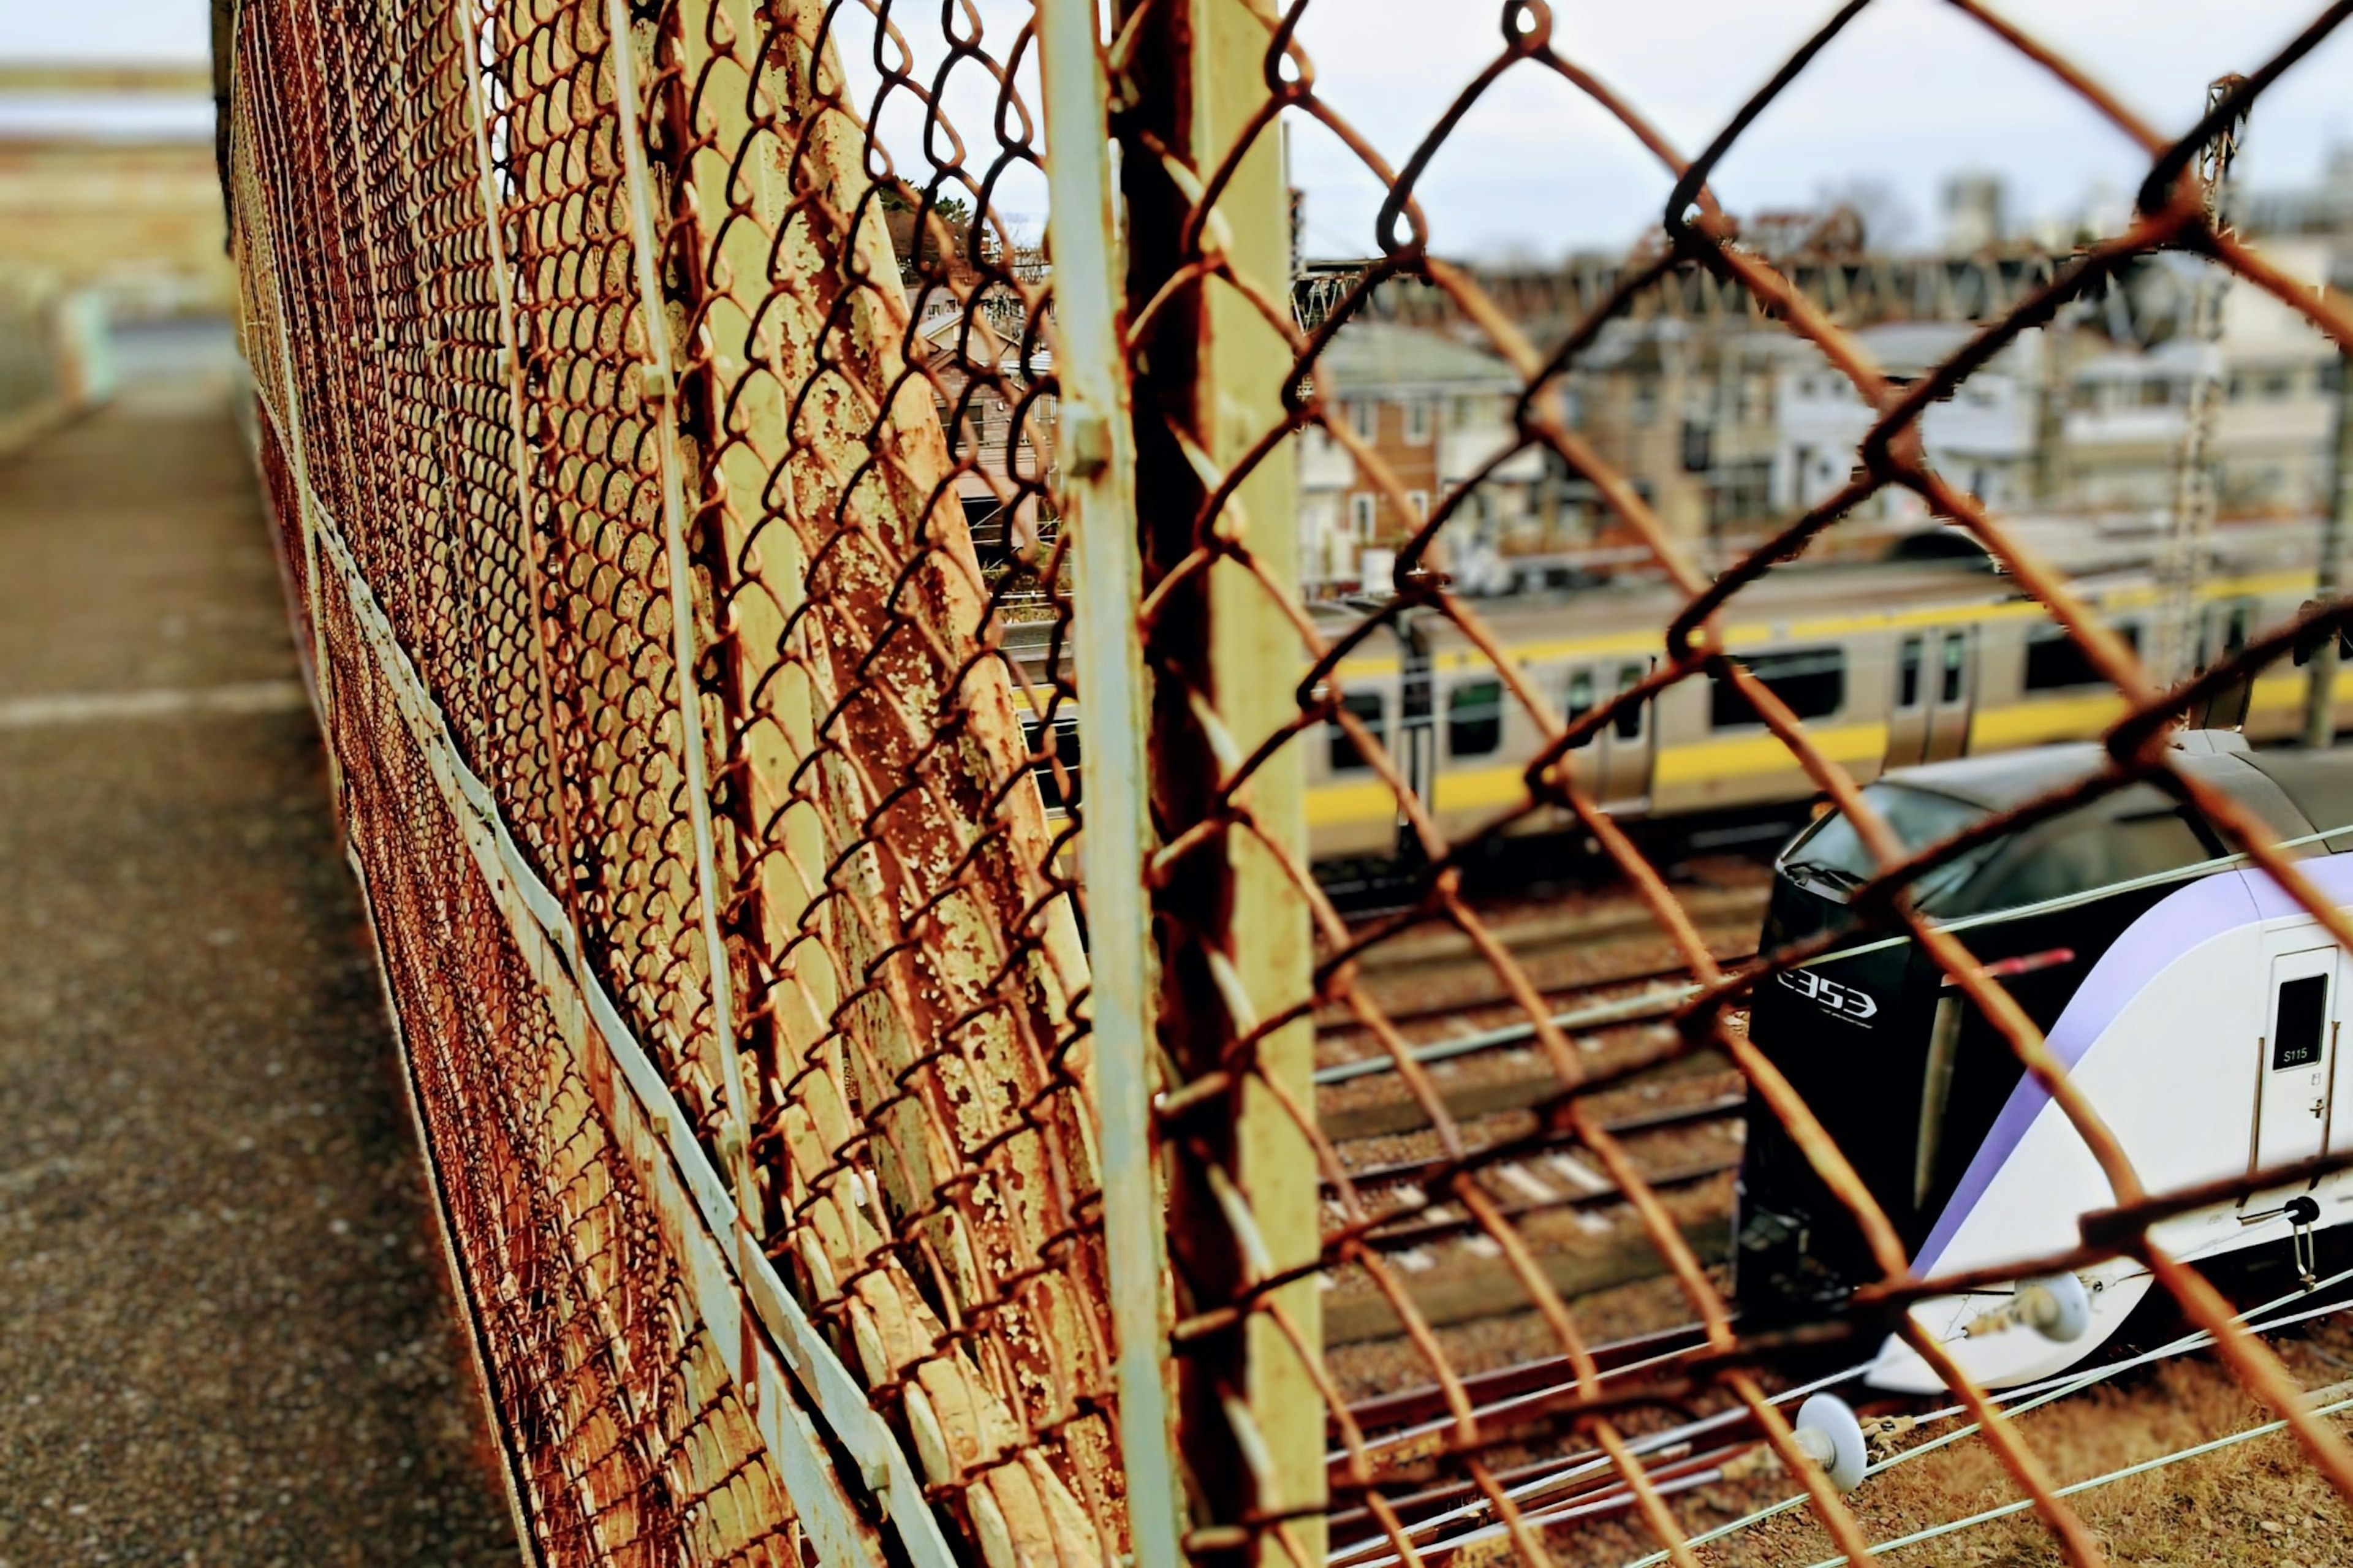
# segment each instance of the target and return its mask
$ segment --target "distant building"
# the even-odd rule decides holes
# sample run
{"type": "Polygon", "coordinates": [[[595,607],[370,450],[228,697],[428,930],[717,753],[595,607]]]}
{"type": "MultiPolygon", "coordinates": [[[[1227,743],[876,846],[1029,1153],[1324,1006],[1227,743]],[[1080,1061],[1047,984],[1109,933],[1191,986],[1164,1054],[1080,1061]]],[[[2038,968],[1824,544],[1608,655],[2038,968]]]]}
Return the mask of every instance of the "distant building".
{"type": "Polygon", "coordinates": [[[83,140],[0,137],[0,260],[44,269],[70,289],[97,289],[116,321],[232,314],[236,300],[236,277],[226,249],[219,181],[210,140],[83,140]]]}
{"type": "MultiPolygon", "coordinates": [[[[2175,470],[2195,377],[2216,376],[2221,389],[2210,444],[2218,510],[2222,516],[2312,515],[2327,504],[2334,480],[2332,447],[2339,359],[2336,348],[2295,311],[2251,284],[2233,281],[2223,295],[2221,338],[2211,344],[2175,335],[2146,350],[2124,343],[2084,357],[2072,370],[2062,458],[2068,478],[2066,500],[2088,510],[2158,510],[2171,508],[2176,486],[2175,470]]],[[[2343,244],[2313,236],[2268,239],[2260,247],[2267,259],[2291,275],[2316,284],[2327,279],[2343,244]]],[[[2183,288],[2195,287],[2199,274],[2185,268],[2183,288]]]]}
{"type": "Polygon", "coordinates": [[[1951,255],[1965,256],[1996,250],[2009,235],[2009,221],[2005,186],[2000,175],[1975,171],[1954,175],[1944,186],[1945,248],[1951,255]]]}
{"type": "Polygon", "coordinates": [[[923,363],[956,471],[954,482],[981,565],[992,571],[1031,557],[1050,522],[1039,504],[1052,469],[1056,404],[1050,393],[1030,398],[1017,426],[1016,412],[1035,376],[1050,374],[1051,356],[1041,343],[1025,361],[992,330],[986,311],[946,310],[920,324],[917,334],[929,352],[923,363]]]}
{"type": "Polygon", "coordinates": [[[2353,235],[2353,143],[2338,143],[2328,150],[2320,184],[2315,186],[2245,192],[2234,195],[2230,208],[2233,223],[2242,232],[2259,236],[2353,235]]]}
{"type": "MultiPolygon", "coordinates": [[[[2029,330],[1968,378],[1952,396],[1930,405],[1920,419],[1926,457],[1945,479],[1994,510],[2020,510],[2036,500],[2038,451],[2042,434],[2048,346],[2042,331],[2029,330]]],[[[1794,516],[1829,499],[1850,479],[1861,443],[1877,417],[1845,375],[1808,346],[1784,338],[1783,365],[1777,379],[1778,443],[1773,463],[1772,500],[1775,510],[1794,516]]],[[[1856,339],[1892,383],[1907,385],[1957,352],[1979,329],[1967,322],[1928,321],[1879,325],[1858,331],[1856,339]]],[[[1864,508],[1864,516],[1905,520],[1926,519],[1925,508],[1907,491],[1883,489],[1864,508]]]]}
{"type": "MultiPolygon", "coordinates": [[[[2219,343],[2193,342],[2202,263],[2175,253],[2137,258],[2102,289],[2013,338],[1919,418],[1925,455],[1944,479],[2000,515],[2138,512],[2148,522],[2171,510],[2189,388],[2203,374],[2221,387],[2209,450],[2221,517],[2313,516],[2329,501],[2339,362],[2336,348],[2295,310],[2243,279],[2227,285],[2219,343]]],[[[1650,561],[1641,541],[1562,458],[1541,446],[1515,451],[1512,413],[1523,386],[1446,294],[1423,282],[1393,279],[1335,338],[1315,372],[1324,401],[1396,475],[1403,503],[1374,484],[1343,444],[1311,429],[1300,444],[1302,569],[1313,593],[1380,586],[1400,545],[1454,488],[1509,451],[1440,536],[1438,565],[1474,591],[1563,583],[1650,561]]],[[[1746,295],[1696,269],[1673,273],[1594,333],[1553,388],[1553,405],[1599,462],[1626,479],[1666,534],[1704,564],[1717,564],[1839,492],[1878,413],[1813,343],[1763,319],[1746,295]]],[[[2014,239],[1999,180],[1965,174],[1947,187],[1947,255],[1853,252],[1848,227],[1803,214],[1765,214],[1756,237],[1788,251],[1776,264],[1900,388],[1932,372],[2066,267],[2066,243],[2014,239]]],[[[2233,200],[2243,227],[2276,266],[2314,286],[2353,269],[2353,148],[2346,149],[2317,189],[2233,200]]],[[[1543,352],[1616,302],[1620,263],[1581,262],[1559,268],[1482,274],[1482,286],[1543,352]]],[[[1877,490],[1819,552],[1870,554],[1936,522],[1918,495],[1894,485],[1877,490]]],[[[1349,263],[1311,266],[1293,298],[1309,329],[1361,276],[1349,263]]]]}
{"type": "MultiPolygon", "coordinates": [[[[1774,367],[1780,344],[1765,333],[1707,328],[1688,320],[1655,318],[1609,323],[1573,376],[1580,430],[1600,458],[1628,476],[1669,536],[1688,546],[1716,539],[1769,516],[1775,437],[1774,367]]],[[[1588,526],[1588,536],[1608,542],[1623,542],[1601,518],[1588,526]]],[[[1580,504],[1591,494],[1588,487],[1577,483],[1568,492],[1580,504]]]]}
{"type": "Polygon", "coordinates": [[[1298,516],[1303,580],[1310,591],[1383,586],[1398,551],[1451,491],[1479,479],[1444,534],[1446,569],[1481,587],[1504,556],[1543,550],[1547,542],[1535,495],[1546,468],[1541,449],[1510,452],[1518,438],[1510,419],[1521,381],[1500,358],[1438,333],[1376,320],[1352,322],[1335,334],[1314,369],[1314,384],[1329,416],[1342,420],[1392,474],[1402,499],[1388,494],[1343,443],[1318,427],[1308,430],[1301,443],[1298,516]]]}

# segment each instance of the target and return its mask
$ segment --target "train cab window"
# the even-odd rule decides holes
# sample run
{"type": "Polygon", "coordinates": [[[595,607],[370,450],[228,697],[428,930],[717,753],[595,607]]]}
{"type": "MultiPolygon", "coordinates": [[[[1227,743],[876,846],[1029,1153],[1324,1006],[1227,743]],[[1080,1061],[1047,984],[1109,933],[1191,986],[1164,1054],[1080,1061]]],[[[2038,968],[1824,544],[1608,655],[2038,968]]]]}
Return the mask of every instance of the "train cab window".
{"type": "MultiPolygon", "coordinates": [[[[1566,689],[1565,710],[1567,719],[1572,723],[1590,711],[1595,705],[1595,679],[1590,669],[1577,669],[1571,673],[1566,689]]],[[[1575,748],[1590,745],[1598,731],[1588,731],[1571,743],[1575,748]]]]}
{"type": "MultiPolygon", "coordinates": [[[[1841,814],[1828,812],[1785,852],[1778,865],[1782,874],[1816,889],[1841,894],[1862,885],[1878,872],[1878,861],[1851,822],[1841,814]]],[[[1915,851],[1958,833],[1987,815],[1987,807],[1933,792],[1891,783],[1873,783],[1862,791],[1864,802],[1883,820],[1906,853],[1915,851]]],[[[1968,857],[1937,869],[1914,884],[1915,900],[1924,902],[1967,874],[1968,857]]]]}
{"type": "Polygon", "coordinates": [[[1961,701],[1965,691],[1967,665],[1967,645],[1963,636],[1948,632],[1942,640],[1939,703],[1948,705],[1961,701]]]}
{"type": "MultiPolygon", "coordinates": [[[[1749,670],[1800,721],[1820,718],[1836,712],[1843,704],[1846,657],[1843,648],[1830,647],[1734,657],[1749,670]]],[[[1711,726],[1718,730],[1763,722],[1745,695],[1731,681],[1711,679],[1711,726]]]]}
{"type": "Polygon", "coordinates": [[[1923,637],[1915,636],[1904,638],[1899,647],[1896,708],[1908,710],[1917,706],[1920,699],[1925,648],[1923,637]]]}
{"type": "Polygon", "coordinates": [[[2005,854],[1987,870],[1990,891],[1970,898],[1971,907],[1978,912],[2021,907],[2091,891],[2117,883],[2195,864],[2211,858],[2211,850],[2178,811],[2169,809],[2103,821],[2087,812],[2069,813],[2005,854]]]}
{"type": "Polygon", "coordinates": [[[1486,755],[1496,751],[1501,744],[1503,726],[1503,688],[1499,681],[1490,679],[1460,683],[1450,691],[1447,701],[1447,731],[1450,756],[1458,758],[1486,755]]]}
{"type": "MultiPolygon", "coordinates": [[[[1613,733],[1620,740],[1634,740],[1641,735],[1648,702],[1629,704],[1618,710],[1612,720],[1613,733]]],[[[1646,665],[1634,663],[1620,665],[1618,675],[1617,692],[1621,696],[1640,686],[1650,672],[1646,665]]]]}
{"type": "Polygon", "coordinates": [[[2273,1071],[2308,1065],[2319,1061],[2327,1007],[2328,975],[2320,973],[2286,980],[2278,986],[2271,1062],[2273,1071]]]}
{"type": "MultiPolygon", "coordinates": [[[[1373,745],[1387,747],[1386,703],[1380,692],[1359,692],[1346,694],[1342,700],[1342,707],[1359,721],[1370,735],[1373,745]]],[[[1335,773],[1366,771],[1372,766],[1359,750],[1356,742],[1336,722],[1326,722],[1329,768],[1335,773]]]]}
{"type": "MultiPolygon", "coordinates": [[[[2034,633],[2028,641],[2022,686],[2028,692],[2107,685],[2105,678],[2097,672],[2082,648],[2060,627],[2047,627],[2034,633]]],[[[2129,647],[2138,651],[2138,626],[2124,626],[2114,628],[2129,647]]]]}

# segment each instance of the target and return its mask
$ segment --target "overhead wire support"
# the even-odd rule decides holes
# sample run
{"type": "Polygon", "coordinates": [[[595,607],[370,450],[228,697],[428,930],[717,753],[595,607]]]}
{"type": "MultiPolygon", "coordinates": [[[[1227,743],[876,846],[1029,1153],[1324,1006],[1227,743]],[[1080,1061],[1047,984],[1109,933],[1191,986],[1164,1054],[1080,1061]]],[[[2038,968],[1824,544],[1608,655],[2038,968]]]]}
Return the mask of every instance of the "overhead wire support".
{"type": "MultiPolygon", "coordinates": [[[[2218,497],[2211,447],[2227,375],[2222,348],[2225,300],[2232,281],[2228,270],[2200,259],[2191,292],[2192,303],[2183,339],[2193,356],[2185,366],[2183,422],[2174,458],[2170,520],[2160,559],[2159,581],[2166,596],[2150,666],[2161,681],[2180,682],[2201,671],[2208,653],[2202,588],[2208,578],[2218,497]]],[[[2207,224],[2228,234],[2228,182],[2247,126],[2244,112],[2221,125],[2200,151],[2195,163],[2202,214],[2207,224]]],[[[2210,114],[2222,104],[2244,79],[2234,75],[2218,79],[2208,87],[2206,103],[2210,114]]]]}

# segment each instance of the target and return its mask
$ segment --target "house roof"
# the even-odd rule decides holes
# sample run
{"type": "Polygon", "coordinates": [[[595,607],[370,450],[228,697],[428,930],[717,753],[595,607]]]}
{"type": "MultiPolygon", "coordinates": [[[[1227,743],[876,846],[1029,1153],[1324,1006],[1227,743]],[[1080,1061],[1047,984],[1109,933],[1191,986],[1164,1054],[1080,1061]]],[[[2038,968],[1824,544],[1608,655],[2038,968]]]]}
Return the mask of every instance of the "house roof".
{"type": "Polygon", "coordinates": [[[1419,388],[1517,389],[1519,382],[1501,358],[1435,332],[1381,321],[1357,321],[1342,327],[1316,361],[1315,372],[1327,391],[1339,393],[1396,391],[1419,388]]]}

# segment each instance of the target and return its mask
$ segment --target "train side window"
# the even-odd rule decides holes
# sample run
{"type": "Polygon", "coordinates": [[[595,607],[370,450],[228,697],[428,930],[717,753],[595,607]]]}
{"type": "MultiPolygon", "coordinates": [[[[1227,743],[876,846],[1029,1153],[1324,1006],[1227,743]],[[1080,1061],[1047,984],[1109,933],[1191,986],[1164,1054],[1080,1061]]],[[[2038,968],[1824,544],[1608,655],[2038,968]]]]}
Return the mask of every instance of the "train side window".
{"type": "MultiPolygon", "coordinates": [[[[2052,690],[2106,685],[2105,679],[2096,671],[2082,648],[2062,628],[2049,627],[2033,634],[2028,640],[2022,685],[2026,691],[2052,690]]],[[[2137,653],[2138,645],[2138,627],[2127,625],[2115,628],[2118,636],[2137,653]]]]}
{"type": "Polygon", "coordinates": [[[2273,1071],[2310,1065],[2319,1060],[2327,1008],[2328,976],[2323,973],[2284,981],[2277,989],[2271,1064],[2273,1071]]]}
{"type": "MultiPolygon", "coordinates": [[[[1580,668],[1572,672],[1567,682],[1565,705],[1567,718],[1572,723],[1590,711],[1595,705],[1595,679],[1591,670],[1580,668]]],[[[1571,744],[1576,747],[1582,747],[1591,744],[1597,731],[1587,731],[1571,744]]]]}
{"type": "MultiPolygon", "coordinates": [[[[1827,647],[1734,658],[1750,671],[1800,721],[1821,718],[1836,712],[1843,703],[1846,658],[1843,648],[1827,647]]],[[[1748,700],[1733,682],[1711,679],[1711,726],[1719,730],[1763,722],[1748,700]]]]}
{"type": "MultiPolygon", "coordinates": [[[[1064,809],[1068,805],[1060,781],[1057,779],[1051,761],[1045,756],[1041,742],[1042,724],[1036,717],[1024,715],[1019,718],[1023,738],[1044,805],[1050,809],[1064,809]]],[[[1066,776],[1075,784],[1081,762],[1079,728],[1075,717],[1059,717],[1054,723],[1053,760],[1060,762],[1066,776]]]]}
{"type": "Polygon", "coordinates": [[[1939,705],[1953,704],[1962,700],[1965,689],[1967,664],[1967,642],[1961,635],[1948,632],[1942,640],[1939,705]]]}
{"type": "MultiPolygon", "coordinates": [[[[1649,705],[1645,702],[1628,705],[1619,710],[1613,717],[1612,727],[1617,737],[1622,740],[1635,740],[1642,733],[1645,709],[1649,705]]],[[[1650,671],[1644,664],[1629,663],[1620,666],[1617,687],[1618,694],[1621,696],[1640,686],[1650,671]]]]}
{"type": "Polygon", "coordinates": [[[1490,679],[1468,682],[1455,686],[1449,694],[1447,705],[1448,742],[1450,754],[1457,758],[1490,754],[1501,745],[1503,724],[1503,689],[1500,681],[1490,679]]]}
{"type": "Polygon", "coordinates": [[[2169,809],[2105,821],[2080,812],[2063,816],[2009,867],[1991,896],[1977,905],[1980,911],[2014,908],[2087,892],[2138,878],[2180,868],[2210,858],[2210,848],[2179,812],[2169,809]]]}
{"type": "Polygon", "coordinates": [[[1905,637],[1900,645],[1898,661],[1898,686],[1896,708],[1909,710],[1917,705],[1921,695],[1921,683],[1925,649],[1924,637],[1915,636],[1905,637]]]}
{"type": "MultiPolygon", "coordinates": [[[[1361,691],[1344,695],[1341,706],[1363,724],[1376,746],[1387,747],[1386,704],[1381,693],[1361,691]]],[[[1367,771],[1372,765],[1359,751],[1356,742],[1336,721],[1327,722],[1329,767],[1335,773],[1367,771]]]]}

